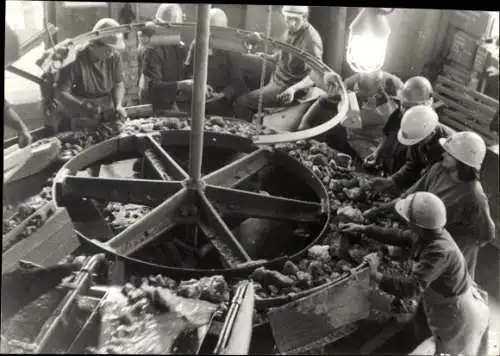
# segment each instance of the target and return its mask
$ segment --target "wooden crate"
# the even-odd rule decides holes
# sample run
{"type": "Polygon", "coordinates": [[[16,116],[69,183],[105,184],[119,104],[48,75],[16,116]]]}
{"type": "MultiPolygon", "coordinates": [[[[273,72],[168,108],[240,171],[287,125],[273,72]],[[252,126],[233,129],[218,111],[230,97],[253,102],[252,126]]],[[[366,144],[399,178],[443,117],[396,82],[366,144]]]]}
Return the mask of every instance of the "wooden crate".
{"type": "Polygon", "coordinates": [[[489,130],[489,126],[497,110],[499,105],[498,101],[463,85],[451,79],[441,75],[438,78],[434,88],[436,99],[443,102],[447,106],[442,111],[440,119],[443,123],[458,131],[470,130],[480,134],[488,145],[493,145],[498,144],[498,136],[489,130]]]}

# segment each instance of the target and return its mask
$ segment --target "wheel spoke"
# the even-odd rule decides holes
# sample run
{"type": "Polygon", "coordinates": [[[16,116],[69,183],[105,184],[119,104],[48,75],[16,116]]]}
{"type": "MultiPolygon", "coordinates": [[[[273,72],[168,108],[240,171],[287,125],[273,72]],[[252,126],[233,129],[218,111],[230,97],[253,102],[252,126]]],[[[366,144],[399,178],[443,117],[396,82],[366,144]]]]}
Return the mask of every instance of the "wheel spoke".
{"type": "Polygon", "coordinates": [[[83,197],[107,201],[151,205],[160,202],[180,190],[182,187],[182,182],[164,182],[155,180],[137,179],[104,178],[94,177],[87,177],[67,176],[60,182],[61,188],[62,196],[83,197]]]}
{"type": "Polygon", "coordinates": [[[271,153],[265,149],[259,149],[241,158],[234,161],[218,170],[206,175],[203,180],[207,184],[228,187],[235,187],[237,186],[252,176],[266,166],[271,162],[271,153]]]}
{"type": "Polygon", "coordinates": [[[199,225],[201,229],[216,249],[226,264],[231,267],[236,267],[238,264],[250,261],[251,259],[238,241],[210,203],[204,193],[200,193],[200,218],[199,225]]]}
{"type": "Polygon", "coordinates": [[[267,195],[239,190],[232,189],[213,186],[206,186],[205,193],[209,200],[215,204],[223,215],[229,213],[252,217],[264,218],[304,222],[318,221],[324,209],[321,203],[298,200],[281,197],[267,195]]]}
{"type": "Polygon", "coordinates": [[[148,214],[136,223],[130,226],[106,243],[118,252],[127,256],[133,253],[146,244],[154,240],[160,234],[165,232],[173,227],[183,219],[178,214],[180,207],[186,204],[188,189],[182,189],[167,200],[154,209],[148,214]]]}
{"type": "Polygon", "coordinates": [[[185,180],[189,178],[188,174],[181,167],[163,148],[152,136],[149,135],[144,137],[144,141],[141,142],[141,147],[144,154],[151,163],[156,172],[164,179],[168,179],[169,176],[174,180],[185,180]]]}

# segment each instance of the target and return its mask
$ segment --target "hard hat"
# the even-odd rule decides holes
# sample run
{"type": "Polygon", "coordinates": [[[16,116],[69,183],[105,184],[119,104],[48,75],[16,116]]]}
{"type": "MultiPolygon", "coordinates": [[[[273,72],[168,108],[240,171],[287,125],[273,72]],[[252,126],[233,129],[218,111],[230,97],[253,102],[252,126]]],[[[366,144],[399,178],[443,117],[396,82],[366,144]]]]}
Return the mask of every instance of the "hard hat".
{"type": "Polygon", "coordinates": [[[210,25],[213,26],[224,27],[228,27],[228,19],[226,14],[222,9],[218,8],[210,8],[209,13],[210,25]]]}
{"type": "Polygon", "coordinates": [[[289,16],[294,17],[308,15],[309,13],[309,8],[310,7],[306,6],[285,5],[282,9],[282,14],[286,16],[289,16]]]}
{"type": "Polygon", "coordinates": [[[447,219],[446,214],[446,208],[441,199],[432,193],[426,192],[416,192],[397,202],[395,206],[396,212],[404,219],[408,222],[425,229],[438,229],[444,227],[446,224],[447,219]]]}
{"type": "Polygon", "coordinates": [[[439,141],[445,151],[459,161],[480,171],[481,166],[486,154],[486,145],[481,136],[476,133],[469,131],[465,131],[456,133],[447,138],[441,138],[439,141]]]}
{"type": "Polygon", "coordinates": [[[403,88],[398,91],[398,96],[402,103],[408,103],[412,105],[417,105],[424,104],[432,99],[433,91],[432,85],[428,79],[424,77],[420,76],[416,76],[409,79],[404,83],[403,88]]]}
{"type": "Polygon", "coordinates": [[[157,23],[180,22],[182,22],[183,18],[183,14],[182,9],[180,5],[175,3],[169,3],[167,4],[161,4],[158,8],[155,17],[154,21],[157,23]]]}
{"type": "MultiPolygon", "coordinates": [[[[117,34],[101,38],[97,41],[104,44],[117,50],[125,50],[125,44],[123,38],[123,33],[117,34]]],[[[103,18],[98,21],[93,28],[92,32],[98,31],[107,28],[118,27],[121,25],[113,19],[109,18],[103,18]]]]}
{"type": "Polygon", "coordinates": [[[418,105],[411,108],[407,111],[404,114],[401,121],[401,125],[397,137],[399,142],[404,145],[409,146],[414,145],[422,141],[432,133],[438,124],[439,119],[437,113],[430,107],[426,105],[418,105]]]}

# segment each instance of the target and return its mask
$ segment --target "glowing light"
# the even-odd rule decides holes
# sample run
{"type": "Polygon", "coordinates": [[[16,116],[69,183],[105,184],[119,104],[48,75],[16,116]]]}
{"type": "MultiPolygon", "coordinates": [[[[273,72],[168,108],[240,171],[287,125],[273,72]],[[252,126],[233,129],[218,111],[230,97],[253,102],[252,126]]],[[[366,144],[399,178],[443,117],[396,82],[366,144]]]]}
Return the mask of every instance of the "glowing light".
{"type": "Polygon", "coordinates": [[[384,64],[388,41],[389,36],[391,31],[386,19],[374,9],[367,8],[362,10],[350,26],[350,30],[347,50],[346,59],[351,68],[356,72],[369,73],[381,69],[384,64]]]}
{"type": "Polygon", "coordinates": [[[349,39],[349,45],[347,53],[347,60],[353,70],[357,72],[372,72],[381,68],[384,63],[387,46],[387,40],[379,38],[369,33],[364,35],[351,35],[349,39]]]}

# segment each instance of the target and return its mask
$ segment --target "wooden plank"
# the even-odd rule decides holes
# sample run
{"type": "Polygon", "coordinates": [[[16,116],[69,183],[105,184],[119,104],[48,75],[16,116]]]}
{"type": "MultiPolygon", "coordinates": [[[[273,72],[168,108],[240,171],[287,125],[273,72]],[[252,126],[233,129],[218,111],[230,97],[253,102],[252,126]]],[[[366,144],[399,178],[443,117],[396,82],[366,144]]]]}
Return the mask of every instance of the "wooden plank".
{"type": "MultiPolygon", "coordinates": [[[[447,125],[454,129],[458,131],[469,131],[472,130],[468,127],[456,121],[455,121],[448,117],[444,117],[440,118],[440,120],[447,125]]],[[[491,145],[495,143],[490,139],[482,135],[487,145],[491,145]]]]}
{"type": "Polygon", "coordinates": [[[455,100],[463,102],[469,105],[473,108],[482,111],[479,115],[482,115],[490,121],[491,121],[496,112],[497,108],[493,108],[480,103],[468,98],[461,93],[452,90],[446,87],[441,84],[437,84],[435,87],[435,91],[444,93],[453,97],[455,100]]]}
{"type": "Polygon", "coordinates": [[[454,75],[461,78],[466,81],[469,81],[470,79],[470,73],[466,72],[461,69],[448,64],[445,64],[443,67],[443,71],[454,75]]]}
{"type": "Polygon", "coordinates": [[[499,103],[498,101],[488,96],[471,89],[464,86],[449,79],[445,77],[440,75],[441,76],[438,76],[437,82],[443,82],[445,83],[463,90],[472,96],[476,98],[485,102],[485,104],[490,105],[488,106],[498,107],[499,103]]]}
{"type": "Polygon", "coordinates": [[[324,346],[332,341],[331,336],[338,332],[341,328],[367,317],[370,312],[370,296],[369,273],[368,269],[364,269],[356,276],[352,276],[329,285],[315,293],[287,304],[269,312],[268,317],[277,347],[281,353],[297,352],[324,346]]]}
{"type": "Polygon", "coordinates": [[[495,139],[496,135],[490,132],[488,128],[479,124],[478,124],[471,120],[468,120],[466,116],[461,113],[452,111],[453,110],[448,109],[444,109],[442,113],[446,115],[472,129],[476,130],[483,135],[491,139],[495,139]]]}
{"type": "Polygon", "coordinates": [[[67,228],[67,225],[72,225],[69,215],[65,208],[59,208],[49,220],[37,231],[30,236],[15,245],[4,254],[2,256],[2,273],[5,273],[13,271],[17,269],[18,260],[22,259],[32,251],[48,241],[54,234],[63,229],[67,228]]]}
{"type": "Polygon", "coordinates": [[[434,96],[439,100],[443,101],[448,107],[453,108],[463,114],[469,117],[470,117],[469,121],[474,121],[479,120],[482,125],[480,126],[483,127],[483,125],[485,130],[489,131],[489,124],[491,120],[490,118],[489,122],[484,116],[482,117],[476,113],[473,112],[469,110],[458,104],[452,100],[439,94],[435,93],[434,96]],[[478,119],[481,118],[481,120],[478,119]]]}

